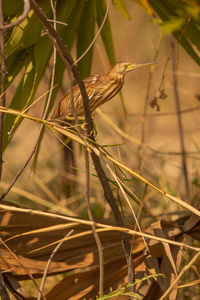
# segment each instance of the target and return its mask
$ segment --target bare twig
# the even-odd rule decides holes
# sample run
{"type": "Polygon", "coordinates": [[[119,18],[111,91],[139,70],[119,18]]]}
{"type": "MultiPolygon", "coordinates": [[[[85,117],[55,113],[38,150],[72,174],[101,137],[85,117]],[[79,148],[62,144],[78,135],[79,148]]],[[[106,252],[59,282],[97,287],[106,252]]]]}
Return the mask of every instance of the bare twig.
{"type": "Polygon", "coordinates": [[[24,8],[23,13],[19,19],[14,22],[11,23],[7,25],[4,25],[4,23],[2,24],[1,22],[0,26],[0,30],[5,30],[10,29],[14,27],[19,25],[27,16],[29,12],[30,8],[30,1],[28,0],[24,0],[24,8]]]}
{"type": "Polygon", "coordinates": [[[182,165],[184,178],[185,184],[185,189],[187,200],[188,202],[189,200],[189,186],[188,175],[186,157],[185,150],[185,146],[183,132],[183,128],[181,116],[180,111],[180,103],[178,89],[178,83],[176,73],[175,75],[176,69],[176,64],[175,49],[174,44],[173,37],[171,37],[172,56],[172,60],[173,80],[174,94],[176,109],[177,117],[179,134],[181,150],[182,154],[182,165]]]}
{"type": "MultiPolygon", "coordinates": [[[[1,56],[0,61],[1,59],[1,93],[0,104],[1,106],[5,106],[6,100],[5,86],[6,76],[5,56],[4,41],[4,31],[2,28],[0,31],[0,48],[1,56]]],[[[2,113],[0,113],[0,179],[1,181],[2,169],[3,161],[2,157],[3,147],[3,126],[4,114],[2,113]]],[[[4,22],[3,9],[2,0],[0,0],[0,27],[3,26],[4,22]]]]}
{"type": "Polygon", "coordinates": [[[99,28],[99,29],[94,37],[94,38],[87,49],[84,52],[74,63],[75,64],[77,64],[89,51],[96,41],[100,33],[101,32],[104,25],[106,21],[108,14],[110,8],[112,3],[112,0],[109,0],[109,3],[108,3],[105,15],[101,25],[99,28]]]}
{"type": "MultiPolygon", "coordinates": [[[[79,86],[82,97],[85,116],[86,124],[86,136],[91,138],[91,140],[95,140],[93,132],[93,123],[90,110],[89,99],[85,88],[84,83],[81,79],[80,74],[78,70],[76,65],[75,65],[72,57],[63,41],[48,21],[46,17],[34,0],[30,0],[31,2],[31,6],[42,22],[50,38],[55,44],[57,50],[67,65],[70,65],[73,74],[79,86]]],[[[92,150],[91,154],[95,168],[104,190],[105,197],[112,209],[116,222],[118,226],[124,226],[123,219],[116,203],[108,182],[104,171],[102,167],[98,156],[92,150]]],[[[125,251],[127,261],[127,265],[128,264],[130,252],[130,246],[127,234],[123,232],[121,235],[123,244],[125,251]]],[[[132,279],[129,283],[133,283],[132,279]]]]}
{"type": "Polygon", "coordinates": [[[39,292],[37,300],[40,300],[41,298],[41,296],[43,292],[44,286],[48,272],[50,265],[54,257],[58,250],[61,246],[65,240],[66,237],[70,236],[73,232],[74,230],[72,229],[71,231],[66,234],[63,240],[61,240],[52,252],[50,256],[45,269],[44,272],[41,283],[40,288],[40,294],[39,292]]]}

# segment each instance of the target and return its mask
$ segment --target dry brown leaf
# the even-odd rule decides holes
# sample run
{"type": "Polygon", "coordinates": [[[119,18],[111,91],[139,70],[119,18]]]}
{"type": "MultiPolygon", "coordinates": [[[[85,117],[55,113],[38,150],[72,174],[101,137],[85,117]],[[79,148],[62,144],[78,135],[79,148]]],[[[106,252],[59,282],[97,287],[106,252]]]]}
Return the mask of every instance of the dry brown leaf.
{"type": "Polygon", "coordinates": [[[3,274],[4,278],[4,279],[9,287],[10,292],[14,295],[16,299],[23,300],[21,299],[30,300],[36,300],[36,298],[28,295],[28,294],[20,284],[17,279],[13,274],[9,273],[3,274]]]}
{"type": "MultiPolygon", "coordinates": [[[[51,216],[37,214],[30,210],[16,211],[12,211],[0,210],[0,218],[1,230],[0,235],[4,241],[10,239],[6,243],[11,250],[17,255],[17,258],[24,267],[23,269],[16,260],[1,246],[0,255],[0,266],[3,270],[11,272],[19,278],[29,278],[24,268],[29,271],[28,272],[37,276],[42,276],[47,262],[55,246],[53,245],[32,253],[29,252],[42,247],[48,245],[63,238],[68,230],[74,228],[74,235],[88,231],[89,225],[79,224],[59,219],[51,216]],[[39,229],[39,231],[26,235],[19,236],[13,239],[10,238],[16,235],[39,229]]],[[[95,299],[98,289],[99,271],[98,266],[99,262],[96,244],[92,234],[89,235],[79,236],[63,243],[56,254],[55,260],[51,263],[49,273],[63,272],[67,270],[79,269],[76,273],[68,276],[56,285],[47,295],[47,300],[56,299],[81,299],[85,297],[88,299],[95,299]],[[88,268],[84,271],[84,267],[88,268]]],[[[147,300],[154,299],[158,299],[169,286],[174,279],[176,275],[180,265],[182,251],[179,246],[169,244],[147,238],[145,239],[150,249],[150,253],[145,253],[145,246],[142,237],[134,237],[133,253],[136,275],[136,279],[142,279],[149,275],[160,274],[165,274],[165,278],[159,276],[142,281],[136,285],[136,290],[142,298],[147,300]]],[[[104,251],[105,273],[105,282],[106,294],[111,286],[114,290],[127,281],[127,273],[126,264],[120,238],[120,233],[115,231],[103,231],[99,233],[104,251]]],[[[182,241],[185,228],[191,232],[199,229],[199,225],[198,220],[191,222],[189,218],[182,218],[178,223],[171,223],[161,220],[152,224],[145,232],[167,239],[171,239],[175,241],[182,241]],[[184,226],[188,221],[189,226],[184,226]],[[181,226],[176,225],[180,223],[181,226]]],[[[175,288],[168,299],[175,299],[177,292],[175,288]]]]}

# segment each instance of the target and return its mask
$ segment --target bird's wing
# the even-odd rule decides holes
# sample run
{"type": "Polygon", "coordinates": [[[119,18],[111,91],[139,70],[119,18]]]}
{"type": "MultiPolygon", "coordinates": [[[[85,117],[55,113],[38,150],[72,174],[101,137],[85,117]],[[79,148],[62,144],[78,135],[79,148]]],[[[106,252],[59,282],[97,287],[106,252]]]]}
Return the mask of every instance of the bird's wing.
{"type": "MultiPolygon", "coordinates": [[[[61,100],[57,103],[51,116],[51,119],[55,119],[72,116],[72,112],[70,102],[70,94],[69,90],[61,100]]],[[[78,116],[80,116],[84,115],[84,111],[83,107],[82,98],[78,85],[73,86],[73,93],[75,110],[78,116]]],[[[89,98],[89,100],[91,100],[95,93],[95,85],[98,80],[100,75],[97,74],[89,77],[84,80],[85,87],[89,98]]]]}

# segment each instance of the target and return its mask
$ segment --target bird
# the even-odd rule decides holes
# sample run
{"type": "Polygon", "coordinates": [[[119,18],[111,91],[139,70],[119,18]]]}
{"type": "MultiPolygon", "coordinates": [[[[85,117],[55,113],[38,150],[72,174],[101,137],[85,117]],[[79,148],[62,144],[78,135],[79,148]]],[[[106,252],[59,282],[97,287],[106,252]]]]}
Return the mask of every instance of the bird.
{"type": "MultiPolygon", "coordinates": [[[[131,71],[139,68],[151,65],[157,63],[155,62],[146,63],[140,64],[136,64],[121,62],[114,65],[108,73],[104,74],[96,74],[91,76],[84,79],[85,88],[88,95],[90,106],[91,113],[95,112],[95,109],[111,99],[119,92],[122,87],[124,83],[124,79],[126,74],[131,71]]],[[[53,112],[50,117],[49,121],[65,121],[71,126],[74,122],[73,117],[73,113],[71,108],[70,99],[70,90],[68,90],[66,94],[62,97],[53,110],[53,112]]],[[[76,163],[74,155],[74,144],[72,140],[67,142],[67,147],[64,147],[64,157],[63,155],[64,163],[65,173],[68,174],[76,175],[76,163]]],[[[77,117],[84,117],[84,110],[82,98],[80,90],[77,84],[73,86],[73,94],[74,106],[77,117]]],[[[72,180],[65,178],[64,186],[65,186],[66,195],[70,196],[72,191],[75,189],[76,183],[72,180]]],[[[62,138],[65,142],[66,137],[64,136],[62,138]]],[[[66,123],[64,122],[64,126],[66,123]]]]}
{"type": "MultiPolygon", "coordinates": [[[[108,73],[104,74],[97,74],[87,77],[84,81],[85,86],[88,96],[90,103],[90,109],[92,114],[95,110],[95,109],[113,98],[121,89],[124,83],[124,79],[126,74],[133,70],[143,67],[152,65],[158,62],[141,63],[143,64],[119,62],[114,65],[108,73]]],[[[63,98],[58,102],[54,109],[50,119],[52,120],[59,119],[65,119],[73,117],[70,101],[70,91],[67,91],[63,98]]],[[[82,98],[80,90],[77,84],[73,88],[73,97],[75,110],[77,117],[84,117],[84,110],[82,98]]]]}

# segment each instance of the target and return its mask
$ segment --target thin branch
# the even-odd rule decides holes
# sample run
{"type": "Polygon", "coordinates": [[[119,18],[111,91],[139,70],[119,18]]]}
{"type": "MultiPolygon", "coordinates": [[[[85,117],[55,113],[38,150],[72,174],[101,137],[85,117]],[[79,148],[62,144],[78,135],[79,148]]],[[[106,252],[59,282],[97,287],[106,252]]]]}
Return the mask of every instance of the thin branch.
{"type": "Polygon", "coordinates": [[[24,9],[22,14],[20,18],[14,22],[11,23],[7,25],[4,25],[4,23],[1,23],[0,26],[0,30],[5,30],[10,29],[14,27],[19,25],[27,16],[29,12],[30,8],[30,1],[28,0],[24,0],[24,9]]]}
{"type": "Polygon", "coordinates": [[[96,41],[99,35],[100,34],[105,23],[110,9],[112,2],[112,0],[109,0],[109,3],[108,3],[105,15],[101,25],[99,28],[99,29],[94,37],[94,38],[87,49],[84,52],[74,63],[75,64],[77,64],[89,51],[92,47],[96,41]]]}
{"type": "MultiPolygon", "coordinates": [[[[0,45],[1,59],[0,57],[1,63],[1,93],[0,104],[1,106],[5,106],[6,100],[5,86],[6,78],[6,73],[5,58],[4,39],[4,29],[0,30],[0,45]]],[[[2,172],[3,158],[2,160],[3,150],[3,128],[4,114],[2,113],[0,113],[0,179],[1,181],[2,172]]],[[[3,26],[4,23],[3,8],[2,0],[0,0],[0,26],[3,26]]]]}
{"type": "Polygon", "coordinates": [[[45,269],[44,272],[41,283],[39,290],[40,288],[40,294],[39,292],[38,296],[37,300],[41,300],[41,296],[43,293],[44,286],[48,272],[50,265],[55,255],[65,240],[65,238],[66,238],[72,234],[74,230],[72,229],[71,231],[66,234],[63,240],[61,240],[52,252],[50,256],[45,269]]]}
{"type": "Polygon", "coordinates": [[[176,109],[178,125],[179,134],[181,150],[182,154],[182,165],[184,178],[185,184],[185,189],[187,200],[188,202],[189,200],[189,194],[190,196],[189,190],[189,186],[188,175],[186,158],[185,151],[185,146],[183,132],[183,128],[181,116],[180,111],[180,102],[178,90],[178,83],[176,73],[175,75],[176,69],[176,65],[175,48],[174,44],[173,37],[171,37],[172,57],[172,61],[173,81],[174,94],[176,109]]]}
{"type": "MultiPolygon", "coordinates": [[[[74,63],[74,61],[66,46],[64,42],[61,38],[53,28],[42,11],[38,6],[34,0],[30,0],[31,2],[31,6],[43,24],[46,30],[47,28],[47,33],[52,41],[55,45],[58,52],[63,59],[67,66],[70,64],[73,75],[76,80],[81,92],[83,103],[86,125],[86,136],[90,138],[91,140],[95,141],[93,130],[93,122],[91,117],[91,113],[90,109],[89,100],[85,87],[84,83],[81,78],[77,67],[74,63]]],[[[119,226],[124,226],[124,222],[117,205],[108,182],[104,171],[102,167],[98,156],[92,151],[91,154],[95,168],[104,190],[104,194],[107,201],[111,207],[117,224],[119,226]]],[[[126,233],[121,233],[122,242],[124,247],[125,252],[127,261],[127,265],[129,261],[130,250],[130,246],[128,237],[126,233]]],[[[133,283],[133,278],[132,280],[128,283],[133,283]]]]}

